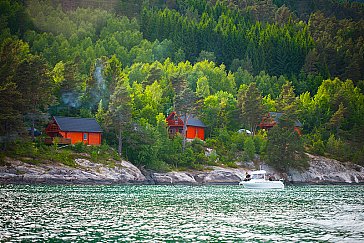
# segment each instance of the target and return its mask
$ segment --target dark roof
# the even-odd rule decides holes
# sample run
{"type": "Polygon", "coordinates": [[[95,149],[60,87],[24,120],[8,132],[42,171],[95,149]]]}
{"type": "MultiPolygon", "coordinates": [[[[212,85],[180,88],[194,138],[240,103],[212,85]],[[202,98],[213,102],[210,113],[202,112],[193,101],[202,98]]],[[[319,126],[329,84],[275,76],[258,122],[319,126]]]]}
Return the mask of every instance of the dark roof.
{"type": "MultiPolygon", "coordinates": [[[[270,117],[272,117],[278,124],[279,120],[283,114],[284,113],[278,112],[269,112],[270,117]]],[[[295,126],[298,127],[302,127],[302,123],[300,121],[296,120],[295,122],[295,126]]]]}
{"type": "Polygon", "coordinates": [[[86,132],[102,132],[102,129],[94,118],[80,118],[68,117],[54,116],[54,119],[62,131],[86,132]]]}
{"type": "MultiPolygon", "coordinates": [[[[192,114],[192,117],[191,115],[187,123],[188,126],[205,127],[207,126],[200,120],[196,117],[195,118],[192,114]]],[[[179,117],[183,120],[182,121],[184,120],[184,116],[179,117]]]]}

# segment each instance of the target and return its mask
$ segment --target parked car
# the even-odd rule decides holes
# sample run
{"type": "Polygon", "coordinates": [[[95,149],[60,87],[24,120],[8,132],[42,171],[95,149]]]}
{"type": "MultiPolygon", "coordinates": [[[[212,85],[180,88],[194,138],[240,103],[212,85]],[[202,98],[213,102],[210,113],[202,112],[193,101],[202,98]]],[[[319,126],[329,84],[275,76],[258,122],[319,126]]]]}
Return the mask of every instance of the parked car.
{"type": "MultiPolygon", "coordinates": [[[[34,136],[36,137],[42,135],[42,132],[35,128],[34,129],[34,136]]],[[[28,133],[31,137],[31,128],[27,128],[28,133]]]]}
{"type": "Polygon", "coordinates": [[[244,133],[248,135],[251,135],[252,133],[252,132],[246,129],[240,129],[239,128],[238,133],[244,133]]]}

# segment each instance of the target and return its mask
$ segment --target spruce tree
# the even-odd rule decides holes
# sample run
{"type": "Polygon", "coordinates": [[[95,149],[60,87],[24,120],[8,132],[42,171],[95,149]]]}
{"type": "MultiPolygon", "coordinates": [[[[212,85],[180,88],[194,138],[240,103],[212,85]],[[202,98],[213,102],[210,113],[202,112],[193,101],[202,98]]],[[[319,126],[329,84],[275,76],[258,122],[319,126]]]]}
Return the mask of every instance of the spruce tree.
{"type": "Polygon", "coordinates": [[[293,90],[293,86],[288,82],[282,86],[282,90],[278,100],[279,110],[284,113],[279,120],[278,125],[269,130],[268,135],[267,151],[268,163],[277,169],[284,172],[291,168],[304,168],[307,166],[307,162],[302,139],[294,129],[297,111],[297,102],[293,90]]]}

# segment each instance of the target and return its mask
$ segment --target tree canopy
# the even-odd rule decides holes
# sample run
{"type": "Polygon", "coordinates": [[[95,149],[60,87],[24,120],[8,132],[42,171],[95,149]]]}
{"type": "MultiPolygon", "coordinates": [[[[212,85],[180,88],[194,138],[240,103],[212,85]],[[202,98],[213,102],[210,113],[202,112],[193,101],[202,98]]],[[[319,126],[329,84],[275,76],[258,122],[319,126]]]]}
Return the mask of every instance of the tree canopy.
{"type": "Polygon", "coordinates": [[[117,148],[122,155],[137,165],[158,168],[163,170],[177,166],[199,168],[203,165],[221,163],[231,166],[243,158],[254,159],[253,152],[268,156],[268,160],[282,170],[295,165],[281,160],[284,152],[277,152],[285,146],[291,151],[287,158],[301,158],[302,151],[321,154],[340,159],[362,163],[364,156],[364,57],[363,4],[358,2],[313,0],[301,2],[288,0],[250,1],[212,1],[208,0],[168,1],[121,0],[116,3],[101,0],[98,5],[87,5],[87,1],[77,1],[76,7],[67,1],[31,0],[26,2],[2,0],[0,4],[0,111],[0,141],[3,147],[29,127],[45,127],[44,116],[59,115],[81,117],[96,117],[104,129],[104,142],[117,148]],[[163,118],[175,110],[184,116],[193,115],[198,117],[207,125],[205,142],[182,143],[183,136],[169,139],[163,118]],[[280,126],[263,132],[256,126],[269,111],[284,113],[280,126]],[[299,136],[287,125],[299,120],[303,136],[299,136]],[[251,130],[255,136],[239,133],[241,129],[251,130]],[[205,156],[206,147],[214,149],[213,155],[205,156]],[[340,149],[347,152],[345,157],[340,149]]]}

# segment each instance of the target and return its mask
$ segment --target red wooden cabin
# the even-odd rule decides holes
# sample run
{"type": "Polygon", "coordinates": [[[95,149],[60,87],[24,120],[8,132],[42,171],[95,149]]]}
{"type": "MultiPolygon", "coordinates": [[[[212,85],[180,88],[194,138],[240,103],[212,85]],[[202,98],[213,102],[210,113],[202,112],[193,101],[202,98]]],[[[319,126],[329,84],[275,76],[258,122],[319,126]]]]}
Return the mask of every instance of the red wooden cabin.
{"type": "Polygon", "coordinates": [[[49,137],[45,142],[48,144],[52,143],[55,138],[58,138],[58,144],[74,144],[80,142],[89,145],[101,145],[101,136],[102,132],[101,128],[94,118],[80,118],[66,117],[54,116],[46,128],[46,132],[49,137]]]}
{"type": "MultiPolygon", "coordinates": [[[[262,129],[264,129],[268,130],[278,124],[279,122],[280,117],[284,114],[283,113],[277,112],[270,112],[266,115],[268,116],[263,117],[262,120],[258,126],[262,129]]],[[[301,131],[300,127],[302,127],[302,126],[301,122],[297,121],[295,121],[295,125],[294,130],[300,135],[301,135],[301,131]]]]}
{"type": "MultiPolygon", "coordinates": [[[[188,121],[187,123],[187,127],[186,138],[191,139],[200,138],[198,139],[204,140],[205,136],[205,130],[206,126],[205,125],[202,121],[197,118],[193,116],[191,116],[188,121]]],[[[184,122],[183,124],[184,116],[180,117],[175,113],[177,112],[172,112],[166,119],[168,126],[168,130],[170,137],[172,137],[177,133],[182,133],[184,122]]]]}

